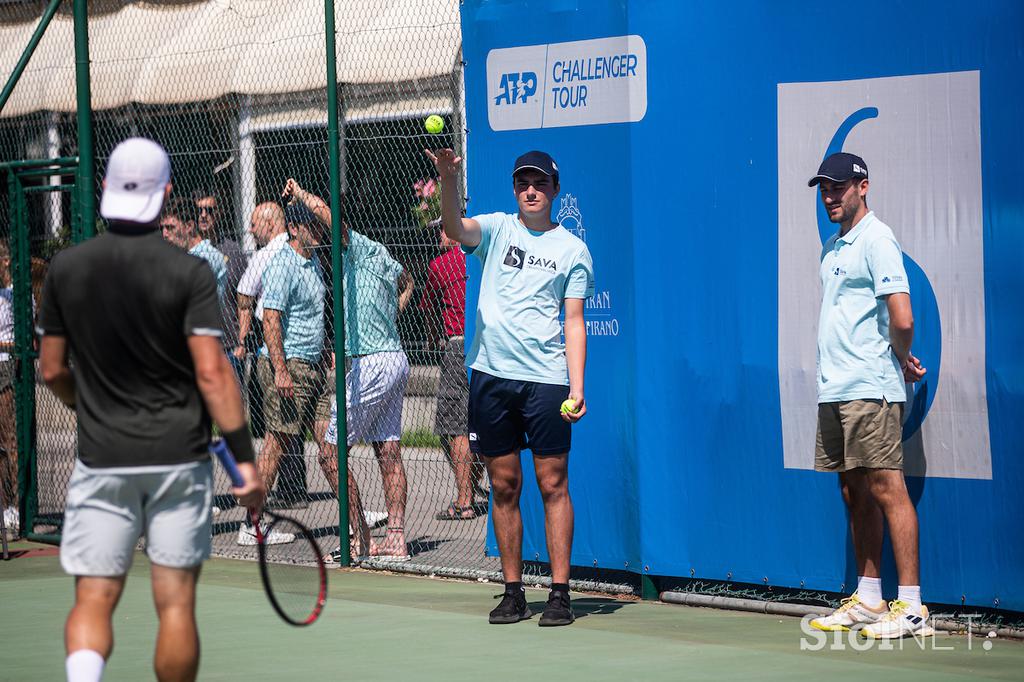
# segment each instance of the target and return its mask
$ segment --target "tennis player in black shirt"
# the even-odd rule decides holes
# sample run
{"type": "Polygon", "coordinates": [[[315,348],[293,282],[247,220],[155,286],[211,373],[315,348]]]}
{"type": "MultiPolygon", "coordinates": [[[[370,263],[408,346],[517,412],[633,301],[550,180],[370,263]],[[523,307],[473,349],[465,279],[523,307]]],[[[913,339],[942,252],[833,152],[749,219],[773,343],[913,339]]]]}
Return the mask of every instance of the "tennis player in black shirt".
{"type": "Polygon", "coordinates": [[[78,412],[78,457],[68,489],[61,550],[61,567],[75,578],[76,599],[65,626],[68,682],[98,682],[113,645],[111,620],[140,536],[146,536],[146,551],[151,562],[153,595],[160,623],[154,665],[158,680],[194,680],[198,670],[199,644],[194,615],[196,581],[211,544],[212,463],[208,449],[212,416],[237,458],[246,484],[232,491],[242,505],[259,508],[266,494],[253,464],[254,456],[237,383],[221,344],[221,315],[214,276],[205,262],[163,241],[159,226],[160,210],[171,189],[169,159],[163,148],[149,139],[131,138],[116,146],[108,161],[100,212],[110,225],[107,233],[57,254],[48,271],[40,312],[40,366],[45,382],[62,401],[78,412]]]}

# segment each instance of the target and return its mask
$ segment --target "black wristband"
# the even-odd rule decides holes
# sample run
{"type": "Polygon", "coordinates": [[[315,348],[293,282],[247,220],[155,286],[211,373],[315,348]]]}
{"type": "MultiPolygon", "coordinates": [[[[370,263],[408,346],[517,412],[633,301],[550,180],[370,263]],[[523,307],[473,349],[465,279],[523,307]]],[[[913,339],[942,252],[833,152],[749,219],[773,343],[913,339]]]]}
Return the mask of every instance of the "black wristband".
{"type": "Polygon", "coordinates": [[[240,463],[247,462],[251,463],[256,459],[247,425],[241,427],[231,432],[224,432],[222,435],[224,441],[226,442],[236,461],[240,463]]]}

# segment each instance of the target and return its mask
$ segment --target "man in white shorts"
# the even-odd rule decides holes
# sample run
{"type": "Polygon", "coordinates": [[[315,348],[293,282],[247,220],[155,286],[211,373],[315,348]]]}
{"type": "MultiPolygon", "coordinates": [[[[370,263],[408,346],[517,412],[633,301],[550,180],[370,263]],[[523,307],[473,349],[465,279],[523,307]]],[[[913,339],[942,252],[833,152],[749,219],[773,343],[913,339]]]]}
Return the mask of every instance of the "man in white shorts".
{"type": "Polygon", "coordinates": [[[111,621],[140,537],[144,535],[151,566],[153,595],[160,624],[153,667],[159,680],[194,680],[198,671],[199,645],[194,613],[196,581],[211,544],[212,464],[208,449],[212,416],[235,455],[246,484],[232,491],[243,505],[259,508],[264,496],[234,374],[221,345],[221,314],[214,275],[205,262],[162,240],[158,223],[161,207],[171,189],[169,160],[165,151],[151,139],[133,138],[118,144],[109,158],[100,210],[110,227],[103,235],[59,253],[52,261],[46,280],[40,313],[40,367],[43,378],[56,395],[78,414],[78,458],[68,489],[60,557],[63,570],[76,577],[75,602],[65,626],[66,668],[68,682],[99,681],[113,645],[111,621]]]}
{"type": "MultiPolygon", "coordinates": [[[[369,556],[404,562],[411,557],[406,546],[404,523],[407,492],[407,480],[400,449],[402,405],[409,374],[409,364],[399,339],[396,318],[410,303],[414,286],[413,278],[390,254],[385,246],[343,226],[345,294],[344,306],[348,447],[360,442],[371,442],[381,472],[388,520],[386,535],[383,541],[369,545],[369,556]]],[[[321,466],[337,492],[337,409],[334,403],[320,453],[321,466]]],[[[285,194],[308,207],[324,225],[330,225],[330,212],[326,202],[296,185],[285,194]]],[[[366,554],[366,534],[361,514],[352,514],[360,528],[352,547],[353,556],[366,554]]],[[[350,476],[350,487],[356,500],[358,496],[350,476]]],[[[340,559],[337,550],[331,556],[340,559]]]]}

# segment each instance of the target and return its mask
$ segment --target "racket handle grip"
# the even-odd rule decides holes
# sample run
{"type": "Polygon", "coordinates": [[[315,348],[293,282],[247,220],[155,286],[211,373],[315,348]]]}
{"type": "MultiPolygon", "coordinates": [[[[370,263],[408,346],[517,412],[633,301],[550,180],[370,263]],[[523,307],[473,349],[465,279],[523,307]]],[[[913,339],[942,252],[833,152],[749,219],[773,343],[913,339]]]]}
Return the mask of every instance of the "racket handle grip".
{"type": "Polygon", "coordinates": [[[210,449],[216,456],[228,474],[234,487],[242,487],[245,483],[233,456],[224,440],[218,439],[212,443],[210,449]]]}

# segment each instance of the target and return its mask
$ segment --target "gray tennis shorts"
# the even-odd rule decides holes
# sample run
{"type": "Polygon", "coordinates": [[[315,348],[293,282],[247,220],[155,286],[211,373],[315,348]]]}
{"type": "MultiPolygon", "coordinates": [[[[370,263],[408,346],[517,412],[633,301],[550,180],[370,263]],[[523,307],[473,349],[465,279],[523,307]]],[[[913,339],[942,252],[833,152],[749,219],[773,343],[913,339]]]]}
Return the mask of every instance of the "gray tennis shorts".
{"type": "Polygon", "coordinates": [[[464,336],[450,337],[446,342],[441,356],[438,393],[437,398],[434,430],[437,435],[456,436],[468,434],[467,420],[469,388],[468,373],[465,365],[464,336]]]}
{"type": "Polygon", "coordinates": [[[207,460],[179,465],[111,468],[89,468],[77,460],[69,483],[60,551],[61,566],[68,574],[79,576],[123,576],[131,566],[138,540],[145,535],[147,555],[154,564],[174,568],[188,568],[200,565],[211,553],[211,509],[213,493],[212,461],[207,460]]]}

